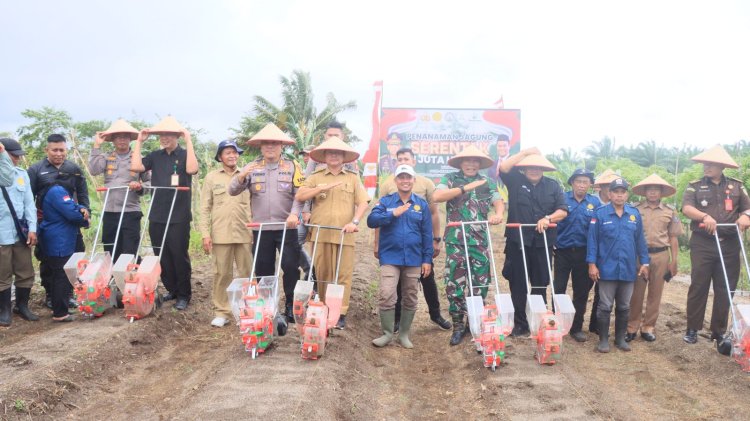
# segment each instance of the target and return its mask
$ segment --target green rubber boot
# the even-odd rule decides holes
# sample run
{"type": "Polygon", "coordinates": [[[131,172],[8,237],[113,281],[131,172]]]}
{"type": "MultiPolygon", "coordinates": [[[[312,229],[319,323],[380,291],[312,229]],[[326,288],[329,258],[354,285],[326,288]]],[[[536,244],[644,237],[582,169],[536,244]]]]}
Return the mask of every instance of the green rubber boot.
{"type": "Polygon", "coordinates": [[[377,338],[372,340],[372,344],[377,347],[383,347],[388,345],[391,341],[393,337],[393,333],[395,318],[395,310],[385,310],[387,311],[380,310],[380,317],[381,327],[384,333],[383,335],[377,338]]]}
{"type": "Polygon", "coordinates": [[[399,334],[397,339],[402,346],[407,349],[412,349],[413,345],[409,337],[410,330],[416,311],[414,310],[402,310],[400,328],[399,334]]]}

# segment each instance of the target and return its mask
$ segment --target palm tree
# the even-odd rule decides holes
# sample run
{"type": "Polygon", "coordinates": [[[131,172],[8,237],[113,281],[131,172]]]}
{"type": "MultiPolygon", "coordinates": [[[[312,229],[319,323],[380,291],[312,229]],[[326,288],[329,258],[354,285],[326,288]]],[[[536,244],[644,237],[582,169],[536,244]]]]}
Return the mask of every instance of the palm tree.
{"type": "MultiPolygon", "coordinates": [[[[294,70],[289,78],[285,76],[280,77],[282,105],[278,106],[263,96],[254,96],[254,103],[251,114],[240,120],[240,129],[233,129],[237,136],[243,139],[249,138],[266,124],[272,122],[295,139],[297,150],[301,150],[308,145],[318,143],[327,125],[341,112],[356,109],[356,101],[340,103],[331,92],[326,95],[326,104],[322,111],[318,113],[313,103],[314,98],[309,73],[299,70],[294,70]]],[[[357,141],[356,137],[349,136],[350,141],[357,141]]]]}
{"type": "Polygon", "coordinates": [[[616,158],[617,151],[615,148],[615,140],[608,137],[605,137],[599,141],[595,141],[590,145],[585,148],[583,152],[590,158],[595,159],[601,159],[616,158]]]}

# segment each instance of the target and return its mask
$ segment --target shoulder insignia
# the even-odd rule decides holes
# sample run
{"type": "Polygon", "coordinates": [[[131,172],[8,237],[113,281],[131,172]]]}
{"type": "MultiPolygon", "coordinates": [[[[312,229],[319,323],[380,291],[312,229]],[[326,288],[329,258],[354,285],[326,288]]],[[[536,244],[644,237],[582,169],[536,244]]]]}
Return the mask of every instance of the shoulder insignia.
{"type": "Polygon", "coordinates": [[[676,211],[676,209],[674,205],[672,204],[665,204],[666,207],[671,210],[676,211]]]}
{"type": "Polygon", "coordinates": [[[328,167],[323,166],[322,167],[316,168],[314,169],[313,173],[318,173],[323,171],[328,167]]]}
{"type": "Polygon", "coordinates": [[[728,177],[727,175],[727,180],[735,181],[736,182],[741,184],[743,183],[742,180],[732,177],[728,177]]]}
{"type": "Polygon", "coordinates": [[[689,186],[686,188],[686,192],[694,192],[697,190],[694,187],[690,186],[689,186]]]}

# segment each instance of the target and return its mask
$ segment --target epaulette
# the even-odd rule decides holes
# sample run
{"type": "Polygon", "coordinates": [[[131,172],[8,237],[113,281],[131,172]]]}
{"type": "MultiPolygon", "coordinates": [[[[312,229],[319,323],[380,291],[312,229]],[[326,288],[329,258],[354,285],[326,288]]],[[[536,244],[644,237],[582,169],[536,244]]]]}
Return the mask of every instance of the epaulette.
{"type": "Polygon", "coordinates": [[[327,167],[323,166],[323,167],[315,169],[314,169],[313,173],[316,173],[321,172],[327,169],[327,167]]]}
{"type": "Polygon", "coordinates": [[[737,182],[741,184],[743,184],[745,183],[741,180],[736,178],[730,177],[726,177],[727,180],[729,180],[737,182]]]}
{"type": "Polygon", "coordinates": [[[703,180],[701,179],[696,179],[698,180],[691,181],[687,184],[694,184],[699,183],[703,180]]]}
{"type": "Polygon", "coordinates": [[[676,207],[672,204],[667,204],[669,203],[665,204],[665,206],[669,209],[674,210],[672,211],[676,211],[676,207]]]}
{"type": "Polygon", "coordinates": [[[637,202],[632,202],[631,205],[632,206],[636,208],[637,208],[645,203],[644,201],[641,201],[637,202]]]}

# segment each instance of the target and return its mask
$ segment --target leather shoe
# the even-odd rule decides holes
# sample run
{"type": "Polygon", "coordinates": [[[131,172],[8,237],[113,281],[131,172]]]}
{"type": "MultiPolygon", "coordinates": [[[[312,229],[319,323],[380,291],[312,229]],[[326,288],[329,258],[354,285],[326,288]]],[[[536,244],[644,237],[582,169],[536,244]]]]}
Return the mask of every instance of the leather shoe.
{"type": "Polygon", "coordinates": [[[587,340],[587,335],[582,331],[578,331],[576,332],[570,334],[570,335],[575,341],[580,343],[588,341],[587,340]]]}
{"type": "Polygon", "coordinates": [[[445,319],[440,315],[438,314],[439,315],[430,318],[431,321],[436,324],[443,330],[450,330],[452,327],[452,323],[449,321],[445,319]]]}
{"type": "Polygon", "coordinates": [[[687,329],[686,333],[683,338],[684,342],[688,343],[689,344],[693,344],[697,343],[697,331],[693,329],[687,329]]]}
{"type": "Polygon", "coordinates": [[[166,292],[168,293],[163,294],[161,298],[163,302],[174,300],[178,297],[174,294],[170,292],[166,292]]]}
{"type": "Polygon", "coordinates": [[[295,323],[295,321],[293,311],[293,304],[287,304],[286,306],[286,310],[285,314],[287,323],[295,323]]]}
{"type": "Polygon", "coordinates": [[[178,298],[177,301],[174,306],[175,309],[182,311],[186,309],[189,303],[189,300],[182,298],[178,298]]]}
{"type": "Polygon", "coordinates": [[[510,335],[512,337],[526,337],[530,335],[530,331],[527,329],[522,328],[518,326],[515,326],[512,331],[510,335]]]}
{"type": "Polygon", "coordinates": [[[641,336],[645,341],[649,342],[653,342],[656,340],[656,336],[652,333],[648,332],[643,332],[642,330],[641,335],[641,336]]]}
{"type": "MultiPolygon", "coordinates": [[[[625,337],[625,341],[628,342],[629,342],[633,341],[636,337],[636,333],[626,333],[625,337]]],[[[642,335],[643,337],[643,332],[642,335]]]]}
{"type": "Polygon", "coordinates": [[[335,329],[340,330],[344,330],[346,326],[345,315],[340,315],[339,319],[336,325],[335,324],[335,329]]]}

